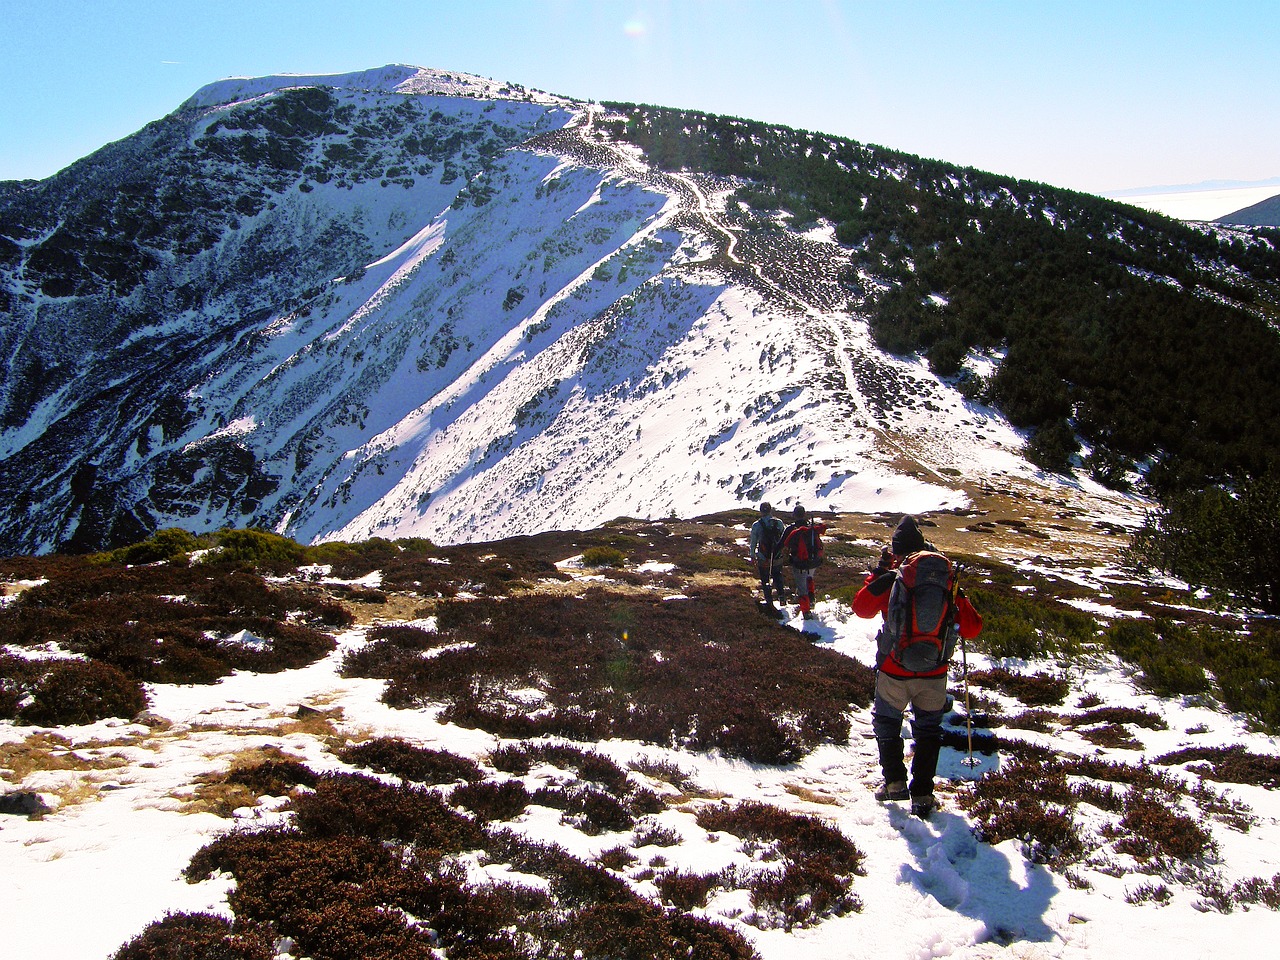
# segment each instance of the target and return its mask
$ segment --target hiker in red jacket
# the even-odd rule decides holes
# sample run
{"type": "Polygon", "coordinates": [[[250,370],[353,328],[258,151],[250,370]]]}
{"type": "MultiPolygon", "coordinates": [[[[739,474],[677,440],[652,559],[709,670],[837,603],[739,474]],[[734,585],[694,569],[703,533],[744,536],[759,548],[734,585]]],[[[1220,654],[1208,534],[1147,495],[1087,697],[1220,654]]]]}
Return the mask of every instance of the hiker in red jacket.
{"type": "Polygon", "coordinates": [[[803,506],[796,504],[792,516],[792,523],[784,530],[781,552],[786,558],[793,571],[796,592],[802,616],[806,620],[814,619],[815,589],[814,571],[823,562],[824,548],[820,537],[828,529],[824,523],[809,518],[803,506]]]}
{"type": "Polygon", "coordinates": [[[983,620],[966,597],[956,589],[950,563],[925,540],[913,516],[903,516],[890,541],[853,601],[853,610],[859,617],[871,618],[879,614],[886,620],[877,635],[876,684],[872,718],[885,783],[876,794],[877,800],[911,800],[912,813],[928,818],[934,808],[933,784],[941,745],[941,722],[946,710],[949,661],[957,636],[968,639],[979,635],[983,620]],[[910,706],[914,749],[909,786],[901,730],[906,707],[910,706]],[[904,574],[909,567],[911,574],[931,563],[940,571],[937,583],[907,584],[904,574]]]}

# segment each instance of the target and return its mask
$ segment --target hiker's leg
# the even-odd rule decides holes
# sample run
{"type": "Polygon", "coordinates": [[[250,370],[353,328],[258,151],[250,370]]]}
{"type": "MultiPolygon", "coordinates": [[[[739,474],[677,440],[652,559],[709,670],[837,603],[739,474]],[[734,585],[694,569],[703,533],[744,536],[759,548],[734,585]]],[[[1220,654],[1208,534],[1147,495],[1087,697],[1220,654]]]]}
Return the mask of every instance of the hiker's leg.
{"type": "Polygon", "coordinates": [[[809,571],[801,568],[793,568],[796,593],[798,602],[800,606],[801,614],[808,613],[811,607],[808,587],[809,575],[809,571]]]}
{"type": "Polygon", "coordinates": [[[911,773],[910,793],[914,797],[931,797],[941,745],[941,729],[945,708],[947,677],[943,676],[935,678],[924,678],[912,682],[911,721],[914,750],[911,773]]]}
{"type": "Polygon", "coordinates": [[[877,674],[875,698],[872,709],[872,727],[876,738],[881,768],[886,784],[905,783],[908,777],[904,761],[904,748],[901,732],[906,701],[903,696],[902,682],[881,672],[877,674]]]}
{"type": "Polygon", "coordinates": [[[778,597],[779,604],[784,603],[786,598],[785,579],[783,571],[782,564],[775,560],[772,566],[773,585],[778,597]]]}
{"type": "Polygon", "coordinates": [[[766,604],[772,604],[772,599],[773,587],[770,576],[770,562],[767,560],[757,562],[757,571],[766,604]]]}

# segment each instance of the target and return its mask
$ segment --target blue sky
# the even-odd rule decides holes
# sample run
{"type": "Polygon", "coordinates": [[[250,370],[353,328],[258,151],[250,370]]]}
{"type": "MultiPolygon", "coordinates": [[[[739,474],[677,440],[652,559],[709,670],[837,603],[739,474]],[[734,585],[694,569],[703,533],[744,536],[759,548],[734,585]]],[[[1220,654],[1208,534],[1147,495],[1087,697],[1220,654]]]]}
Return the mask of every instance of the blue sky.
{"type": "Polygon", "coordinates": [[[171,111],[202,85],[229,75],[346,72],[396,62],[464,71],[583,99],[638,101],[740,116],[839,135],[996,172],[1093,192],[1214,180],[1257,181],[1280,177],[1280,4],[1273,0],[1109,0],[992,0],[772,0],[27,0],[0,0],[0,179],[39,178],[171,111]]]}

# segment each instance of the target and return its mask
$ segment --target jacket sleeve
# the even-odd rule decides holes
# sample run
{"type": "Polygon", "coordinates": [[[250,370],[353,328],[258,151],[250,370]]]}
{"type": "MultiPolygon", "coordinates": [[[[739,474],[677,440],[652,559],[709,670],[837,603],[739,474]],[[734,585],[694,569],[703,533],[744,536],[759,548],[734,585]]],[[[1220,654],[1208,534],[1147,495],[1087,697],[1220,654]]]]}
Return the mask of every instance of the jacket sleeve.
{"type": "Polygon", "coordinates": [[[957,619],[961,637],[968,639],[976,637],[981,631],[983,627],[983,619],[965,596],[961,594],[958,599],[957,606],[957,619]]]}
{"type": "Polygon", "coordinates": [[[878,577],[869,573],[862,587],[855,596],[852,603],[853,613],[862,618],[873,618],[878,614],[883,615],[887,613],[890,591],[894,578],[892,573],[882,575],[878,577]]]}
{"type": "Polygon", "coordinates": [[[756,521],[752,526],[750,531],[749,548],[749,558],[755,559],[759,542],[761,530],[761,521],[756,521]]]}

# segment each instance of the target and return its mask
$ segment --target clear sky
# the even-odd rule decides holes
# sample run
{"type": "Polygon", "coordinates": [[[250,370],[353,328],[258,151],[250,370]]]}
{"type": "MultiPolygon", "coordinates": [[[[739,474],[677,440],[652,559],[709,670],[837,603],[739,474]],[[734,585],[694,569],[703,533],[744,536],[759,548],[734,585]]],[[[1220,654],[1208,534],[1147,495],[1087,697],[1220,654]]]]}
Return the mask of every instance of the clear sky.
{"type": "Polygon", "coordinates": [[[834,134],[995,172],[1097,193],[1218,180],[1259,181],[1280,177],[1280,0],[596,0],[0,0],[0,179],[40,178],[170,112],[202,85],[227,76],[347,72],[396,62],[468,72],[582,99],[632,101],[706,110],[834,134]]]}

